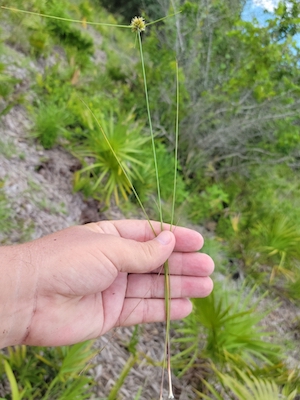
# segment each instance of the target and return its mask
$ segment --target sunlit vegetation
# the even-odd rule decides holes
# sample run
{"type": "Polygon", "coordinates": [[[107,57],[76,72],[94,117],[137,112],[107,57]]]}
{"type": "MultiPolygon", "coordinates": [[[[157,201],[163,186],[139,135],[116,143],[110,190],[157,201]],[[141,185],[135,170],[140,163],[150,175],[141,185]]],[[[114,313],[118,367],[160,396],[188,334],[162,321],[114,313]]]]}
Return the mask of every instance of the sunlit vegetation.
{"type": "MultiPolygon", "coordinates": [[[[163,210],[170,216],[174,159],[174,123],[176,115],[175,80],[176,59],[179,66],[180,101],[179,105],[180,135],[178,153],[178,184],[175,222],[207,226],[211,232],[205,250],[216,259],[216,286],[213,294],[206,299],[196,300],[193,314],[180,324],[174,324],[174,373],[188,383],[191,376],[196,376],[198,384],[192,379],[196,398],[228,398],[264,400],[295,399],[300,390],[300,370],[286,363],[289,348],[295,348],[295,341],[288,342],[264,326],[265,317],[283,302],[294,305],[300,298],[300,147],[299,120],[300,98],[299,49],[292,38],[299,30],[300,7],[297,0],[290,1],[290,8],[280,3],[272,19],[263,26],[241,20],[242,0],[193,0],[181,2],[175,0],[168,2],[146,1],[138,11],[150,20],[178,11],[182,12],[150,26],[143,35],[143,44],[160,179],[163,210]]],[[[75,23],[30,15],[1,9],[0,84],[0,117],[17,104],[27,109],[33,124],[30,140],[35,140],[46,149],[62,146],[78,158],[81,168],[74,173],[74,190],[82,192],[86,198],[95,198],[104,208],[116,203],[125,212],[139,207],[126,178],[102,137],[101,131],[83,100],[93,110],[151,217],[157,218],[155,173],[151,156],[146,104],[142,88],[143,80],[136,44],[131,31],[108,26],[87,25],[87,21],[129,25],[133,10],[142,2],[130,1],[125,3],[90,0],[15,1],[9,3],[10,7],[82,21],[75,23]],[[28,70],[29,86],[24,89],[14,74],[14,65],[28,70]],[[44,68],[29,68],[31,60],[44,68]],[[24,54],[21,66],[16,52],[24,54]]],[[[11,392],[6,399],[85,399],[93,379],[78,375],[93,353],[87,344],[74,347],[58,349],[10,349],[2,358],[1,380],[9,380],[11,392]],[[79,359],[81,368],[72,368],[79,359]]],[[[11,228],[11,212],[5,196],[0,194],[0,229],[2,238],[11,228]]],[[[119,386],[123,384],[131,366],[130,361],[119,381],[119,386]]],[[[141,356],[133,353],[135,363],[141,356]]],[[[120,387],[114,387],[113,397],[120,387]]]]}

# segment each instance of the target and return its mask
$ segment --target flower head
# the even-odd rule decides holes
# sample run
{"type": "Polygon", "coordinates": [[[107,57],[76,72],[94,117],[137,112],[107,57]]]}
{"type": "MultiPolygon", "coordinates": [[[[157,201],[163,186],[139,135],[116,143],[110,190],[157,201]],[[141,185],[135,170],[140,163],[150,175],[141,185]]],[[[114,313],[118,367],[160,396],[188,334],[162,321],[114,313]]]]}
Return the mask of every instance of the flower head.
{"type": "Polygon", "coordinates": [[[142,17],[134,17],[131,22],[132,31],[135,32],[140,32],[145,31],[146,26],[145,19],[142,17]]]}

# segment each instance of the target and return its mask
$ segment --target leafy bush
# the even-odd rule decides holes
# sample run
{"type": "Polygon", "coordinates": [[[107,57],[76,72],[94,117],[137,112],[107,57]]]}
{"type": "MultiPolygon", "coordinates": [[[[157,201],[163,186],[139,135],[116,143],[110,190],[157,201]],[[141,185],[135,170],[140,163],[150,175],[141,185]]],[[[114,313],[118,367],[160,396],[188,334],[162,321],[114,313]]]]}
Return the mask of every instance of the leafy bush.
{"type": "Polygon", "coordinates": [[[44,102],[49,101],[56,104],[62,108],[68,106],[68,101],[71,95],[75,89],[72,83],[72,76],[74,72],[74,68],[66,66],[64,62],[61,60],[51,67],[45,68],[43,74],[36,74],[36,81],[33,85],[33,89],[34,89],[37,95],[37,100],[34,102],[37,103],[42,102],[44,97],[44,102]]]}
{"type": "Polygon", "coordinates": [[[200,193],[194,193],[189,197],[188,204],[188,215],[191,220],[197,223],[204,222],[211,219],[218,220],[220,216],[224,213],[224,209],[227,205],[229,201],[229,196],[220,185],[214,184],[207,187],[200,193]]]}
{"type": "MultiPolygon", "coordinates": [[[[71,53],[74,57],[76,54],[76,60],[80,67],[85,67],[89,60],[89,57],[94,53],[94,48],[93,39],[86,33],[84,33],[77,28],[76,26],[65,20],[50,19],[46,19],[46,24],[48,32],[55,38],[59,41],[59,43],[64,45],[66,49],[71,48],[71,53]]],[[[53,0],[50,4],[50,6],[47,12],[48,14],[62,18],[70,19],[70,15],[66,11],[68,8],[68,3],[62,3],[61,1],[57,1],[53,0]]]]}

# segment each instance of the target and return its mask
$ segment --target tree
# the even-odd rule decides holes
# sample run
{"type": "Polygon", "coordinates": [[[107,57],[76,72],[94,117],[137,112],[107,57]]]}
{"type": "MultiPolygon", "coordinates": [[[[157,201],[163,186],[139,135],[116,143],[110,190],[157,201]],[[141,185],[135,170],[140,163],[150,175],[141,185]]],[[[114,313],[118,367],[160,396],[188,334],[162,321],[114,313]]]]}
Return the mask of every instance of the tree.
{"type": "MultiPolygon", "coordinates": [[[[282,162],[299,163],[299,135],[295,135],[299,122],[300,89],[299,68],[299,52],[292,40],[293,27],[299,7],[295,1],[292,10],[279,4],[274,19],[270,20],[265,27],[241,20],[242,5],[240,1],[210,0],[186,1],[180,9],[180,1],[171,1],[172,11],[181,9],[182,13],[164,21],[165,35],[156,27],[156,42],[147,48],[147,40],[145,45],[149,60],[154,64],[157,71],[164,71],[167,67],[165,58],[157,59],[157,51],[176,52],[183,75],[184,84],[188,94],[181,123],[181,135],[180,156],[184,171],[188,175],[200,168],[209,166],[211,173],[228,173],[244,164],[266,162],[282,162]],[[283,20],[285,24],[285,40],[278,40],[275,34],[278,30],[278,26],[283,26],[283,20]]],[[[166,100],[165,88],[163,82],[160,95],[154,95],[157,106],[153,106],[158,113],[170,99],[166,100]]],[[[171,131],[173,121],[164,130],[171,131]]]]}

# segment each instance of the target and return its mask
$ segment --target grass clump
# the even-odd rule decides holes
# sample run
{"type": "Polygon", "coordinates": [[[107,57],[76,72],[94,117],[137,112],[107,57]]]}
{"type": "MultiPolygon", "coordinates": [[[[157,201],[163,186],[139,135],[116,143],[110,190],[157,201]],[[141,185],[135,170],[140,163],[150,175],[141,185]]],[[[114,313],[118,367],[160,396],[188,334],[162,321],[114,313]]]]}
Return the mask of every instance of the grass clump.
{"type": "Polygon", "coordinates": [[[68,115],[66,110],[61,108],[57,105],[53,103],[48,103],[44,104],[40,104],[38,108],[35,112],[35,124],[33,133],[33,137],[37,138],[45,149],[50,149],[57,143],[59,138],[63,136],[64,132],[66,131],[64,127],[68,122],[68,115]]]}

